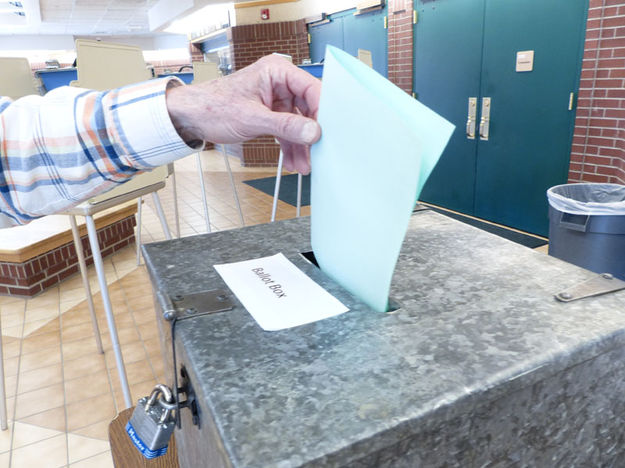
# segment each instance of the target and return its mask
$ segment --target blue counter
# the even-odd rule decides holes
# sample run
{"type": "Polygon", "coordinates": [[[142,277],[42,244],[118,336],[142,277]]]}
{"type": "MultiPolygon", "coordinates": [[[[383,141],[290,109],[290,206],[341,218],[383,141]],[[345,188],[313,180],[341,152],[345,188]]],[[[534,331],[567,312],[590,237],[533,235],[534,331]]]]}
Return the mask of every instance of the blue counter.
{"type": "Polygon", "coordinates": [[[298,67],[308,72],[314,76],[318,78],[322,78],[323,68],[323,64],[321,63],[316,63],[314,64],[298,65],[298,67]]]}
{"type": "Polygon", "coordinates": [[[171,73],[166,73],[160,74],[159,73],[158,78],[160,78],[168,76],[174,76],[179,78],[184,82],[189,85],[193,80],[194,76],[193,72],[173,72],[171,73]]]}
{"type": "Polygon", "coordinates": [[[58,87],[68,85],[72,81],[77,80],[77,69],[72,67],[72,68],[47,69],[37,70],[34,75],[41,79],[44,88],[44,92],[47,92],[58,87]]]}

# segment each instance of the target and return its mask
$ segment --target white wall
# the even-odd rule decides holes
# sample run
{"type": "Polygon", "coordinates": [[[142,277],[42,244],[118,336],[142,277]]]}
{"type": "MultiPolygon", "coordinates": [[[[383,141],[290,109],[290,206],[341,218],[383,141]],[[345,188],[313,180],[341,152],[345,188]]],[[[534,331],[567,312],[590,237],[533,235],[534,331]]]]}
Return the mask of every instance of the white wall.
{"type": "Polygon", "coordinates": [[[236,8],[236,24],[239,25],[269,22],[294,21],[318,14],[325,13],[329,14],[353,8],[355,8],[359,0],[300,0],[293,2],[255,7],[241,8],[236,8]],[[270,20],[260,20],[260,10],[266,8],[270,9],[270,20]]]}
{"type": "Polygon", "coordinates": [[[0,51],[6,51],[53,50],[73,50],[75,38],[81,37],[89,39],[95,39],[100,38],[102,41],[119,43],[138,46],[145,50],[151,50],[184,48],[188,48],[188,41],[185,35],[177,34],[159,34],[157,35],[144,36],[138,35],[116,36],[83,36],[61,35],[4,35],[0,36],[0,51]]]}
{"type": "Polygon", "coordinates": [[[4,50],[39,50],[43,49],[56,50],[69,50],[74,49],[74,39],[72,35],[2,35],[0,38],[0,53],[4,50]]]}

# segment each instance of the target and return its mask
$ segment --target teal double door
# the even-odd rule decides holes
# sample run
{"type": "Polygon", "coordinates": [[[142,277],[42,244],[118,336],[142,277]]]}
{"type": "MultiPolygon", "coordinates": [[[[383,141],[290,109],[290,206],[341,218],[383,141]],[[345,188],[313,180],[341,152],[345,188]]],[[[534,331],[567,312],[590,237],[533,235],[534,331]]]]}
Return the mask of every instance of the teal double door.
{"type": "Polygon", "coordinates": [[[414,0],[418,18],[414,31],[414,90],[417,98],[457,126],[446,150],[420,195],[423,201],[536,234],[547,235],[548,225],[546,191],[549,187],[566,182],[575,117],[574,104],[580,75],[588,0],[414,0]],[[517,65],[521,69],[531,67],[531,71],[517,71],[517,65]]]}
{"type": "Polygon", "coordinates": [[[329,15],[325,23],[309,27],[309,33],[311,38],[310,49],[311,58],[314,63],[321,62],[324,58],[326,45],[332,45],[341,49],[354,56],[358,56],[358,49],[363,49],[371,52],[373,68],[383,76],[387,76],[387,31],[385,27],[385,18],[387,6],[379,10],[355,15],[356,10],[353,9],[329,15]]]}

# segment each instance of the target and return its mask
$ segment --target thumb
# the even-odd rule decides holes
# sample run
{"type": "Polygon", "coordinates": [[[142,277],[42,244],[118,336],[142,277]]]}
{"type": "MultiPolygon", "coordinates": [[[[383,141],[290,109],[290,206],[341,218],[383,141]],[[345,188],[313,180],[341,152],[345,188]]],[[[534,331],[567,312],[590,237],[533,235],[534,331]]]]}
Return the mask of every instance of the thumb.
{"type": "Polygon", "coordinates": [[[316,142],[321,137],[321,129],[319,125],[315,120],[296,114],[285,112],[267,112],[262,117],[263,133],[272,135],[278,138],[297,144],[310,145],[316,142]]]}

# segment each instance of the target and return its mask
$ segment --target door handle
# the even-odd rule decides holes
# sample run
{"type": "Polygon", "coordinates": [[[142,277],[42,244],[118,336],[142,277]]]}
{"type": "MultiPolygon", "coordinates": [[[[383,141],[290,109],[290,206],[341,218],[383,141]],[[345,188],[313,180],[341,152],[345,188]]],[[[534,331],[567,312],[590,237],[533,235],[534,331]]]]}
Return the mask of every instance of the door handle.
{"type": "Polygon", "coordinates": [[[483,97],[482,100],[481,117],[479,131],[480,136],[480,140],[488,140],[489,138],[490,115],[491,101],[491,97],[483,97]]]}
{"type": "Polygon", "coordinates": [[[466,127],[466,137],[469,139],[475,139],[476,122],[476,118],[477,98],[475,97],[468,97],[468,111],[466,127]]]}

